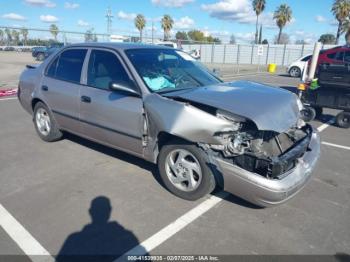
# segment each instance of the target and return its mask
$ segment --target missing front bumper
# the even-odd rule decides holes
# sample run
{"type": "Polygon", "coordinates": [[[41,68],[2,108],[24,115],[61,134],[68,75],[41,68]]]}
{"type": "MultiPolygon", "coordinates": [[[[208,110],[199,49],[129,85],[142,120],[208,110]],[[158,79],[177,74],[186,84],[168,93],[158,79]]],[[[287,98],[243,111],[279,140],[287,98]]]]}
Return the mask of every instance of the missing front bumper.
{"type": "MultiPolygon", "coordinates": [[[[216,157],[216,164],[223,177],[223,186],[225,190],[244,199],[257,205],[266,207],[280,204],[288,200],[301,190],[308,181],[320,155],[320,140],[317,131],[312,130],[311,137],[308,144],[308,150],[298,159],[294,168],[281,175],[279,179],[270,179],[244,169],[216,157]]],[[[297,145],[301,147],[306,145],[297,145]]]]}

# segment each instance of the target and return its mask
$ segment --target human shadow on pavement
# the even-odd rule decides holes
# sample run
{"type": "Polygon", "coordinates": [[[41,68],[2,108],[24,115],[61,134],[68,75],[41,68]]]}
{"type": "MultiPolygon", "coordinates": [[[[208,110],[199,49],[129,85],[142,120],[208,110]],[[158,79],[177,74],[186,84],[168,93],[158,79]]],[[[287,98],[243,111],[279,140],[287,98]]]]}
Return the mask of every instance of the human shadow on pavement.
{"type": "MultiPolygon", "coordinates": [[[[112,209],[109,198],[103,196],[99,196],[92,200],[89,212],[92,222],[84,226],[81,231],[73,233],[66,239],[56,258],[56,262],[81,261],[89,262],[96,261],[106,262],[113,261],[131,249],[139,244],[137,237],[130,231],[126,229],[116,221],[109,221],[112,209]]],[[[145,250],[144,255],[147,255],[145,250]]]]}

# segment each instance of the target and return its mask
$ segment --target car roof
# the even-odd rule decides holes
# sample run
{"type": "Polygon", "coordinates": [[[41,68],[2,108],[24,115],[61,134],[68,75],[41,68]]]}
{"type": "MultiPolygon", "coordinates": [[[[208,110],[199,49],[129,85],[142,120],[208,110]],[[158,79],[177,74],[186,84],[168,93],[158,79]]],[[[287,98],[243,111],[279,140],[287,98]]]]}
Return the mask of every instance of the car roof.
{"type": "Polygon", "coordinates": [[[174,49],[169,47],[152,44],[134,43],[125,43],[105,42],[95,42],[89,43],[91,42],[87,43],[83,43],[67,45],[66,47],[91,47],[102,48],[100,47],[106,48],[110,48],[118,50],[140,49],[174,49]]]}

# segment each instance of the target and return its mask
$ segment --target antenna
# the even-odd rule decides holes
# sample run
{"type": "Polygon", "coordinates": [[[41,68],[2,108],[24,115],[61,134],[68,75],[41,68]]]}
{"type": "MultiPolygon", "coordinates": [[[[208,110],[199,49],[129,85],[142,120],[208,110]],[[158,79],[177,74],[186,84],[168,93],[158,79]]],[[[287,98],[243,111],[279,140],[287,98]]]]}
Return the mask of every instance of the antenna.
{"type": "Polygon", "coordinates": [[[110,7],[108,7],[106,15],[107,23],[107,33],[110,34],[111,34],[112,26],[112,19],[113,17],[112,12],[110,7]]]}

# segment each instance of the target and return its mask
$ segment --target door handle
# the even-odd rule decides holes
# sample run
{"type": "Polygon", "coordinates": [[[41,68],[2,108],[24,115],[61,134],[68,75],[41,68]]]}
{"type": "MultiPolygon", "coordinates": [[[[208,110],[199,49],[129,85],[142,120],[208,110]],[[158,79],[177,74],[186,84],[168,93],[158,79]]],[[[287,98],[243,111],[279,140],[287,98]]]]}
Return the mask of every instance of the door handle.
{"type": "Polygon", "coordinates": [[[91,103],[91,98],[87,96],[81,96],[81,101],[85,103],[91,103]]]}
{"type": "Polygon", "coordinates": [[[48,91],[48,86],[44,85],[41,87],[42,91],[48,91]]]}

